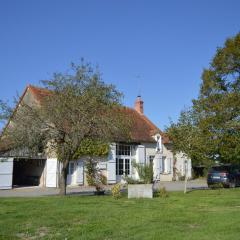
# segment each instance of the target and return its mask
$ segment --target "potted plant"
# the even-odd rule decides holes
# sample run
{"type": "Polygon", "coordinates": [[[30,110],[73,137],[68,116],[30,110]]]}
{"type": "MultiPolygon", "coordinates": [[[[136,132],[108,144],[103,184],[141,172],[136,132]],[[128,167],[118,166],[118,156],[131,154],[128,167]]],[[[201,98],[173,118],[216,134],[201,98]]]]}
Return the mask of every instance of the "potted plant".
{"type": "Polygon", "coordinates": [[[139,176],[139,180],[135,180],[129,177],[125,178],[128,184],[128,198],[152,198],[153,196],[153,166],[150,162],[150,164],[147,164],[143,165],[135,162],[134,161],[133,166],[136,170],[137,171],[139,176]]]}

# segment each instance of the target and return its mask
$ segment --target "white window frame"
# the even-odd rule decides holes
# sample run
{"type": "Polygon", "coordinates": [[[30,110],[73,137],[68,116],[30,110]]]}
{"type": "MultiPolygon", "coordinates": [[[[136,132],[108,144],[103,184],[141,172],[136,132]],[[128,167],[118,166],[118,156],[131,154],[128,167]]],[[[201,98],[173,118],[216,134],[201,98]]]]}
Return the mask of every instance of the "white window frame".
{"type": "Polygon", "coordinates": [[[131,174],[131,159],[128,157],[117,157],[116,160],[116,175],[121,176],[130,176],[131,174]],[[123,173],[122,174],[118,173],[120,172],[119,169],[119,163],[120,161],[118,160],[122,160],[123,162],[123,170],[122,168],[123,173]],[[126,170],[127,169],[126,166],[127,166],[126,161],[129,161],[128,166],[129,164],[129,172],[127,175],[126,170]]]}
{"type": "Polygon", "coordinates": [[[117,144],[116,147],[116,175],[119,176],[131,176],[132,172],[132,165],[131,167],[132,159],[132,155],[133,147],[134,147],[133,145],[123,144],[117,144]],[[123,161],[123,174],[119,174],[119,159],[122,159],[123,161]],[[119,152],[118,151],[119,146],[124,147],[122,148],[126,147],[126,148],[130,147],[130,151],[126,150],[122,151],[123,155],[118,155],[119,152]],[[127,159],[129,162],[129,174],[126,174],[126,163],[127,159]],[[129,156],[127,153],[127,155],[123,154],[126,153],[129,152],[129,156]]]}
{"type": "Polygon", "coordinates": [[[149,155],[147,156],[148,162],[148,164],[152,163],[152,165],[155,157],[155,155],[149,155]]]}
{"type": "Polygon", "coordinates": [[[162,174],[171,174],[172,172],[172,166],[173,162],[172,164],[172,159],[171,157],[163,156],[162,159],[162,174]]]}

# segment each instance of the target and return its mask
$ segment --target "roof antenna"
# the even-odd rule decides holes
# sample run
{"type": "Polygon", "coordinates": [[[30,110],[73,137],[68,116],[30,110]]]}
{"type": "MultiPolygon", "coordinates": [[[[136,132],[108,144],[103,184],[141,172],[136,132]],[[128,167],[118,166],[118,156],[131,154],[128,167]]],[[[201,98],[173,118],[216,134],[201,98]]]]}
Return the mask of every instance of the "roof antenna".
{"type": "Polygon", "coordinates": [[[137,97],[141,97],[141,76],[139,75],[136,76],[137,82],[137,86],[138,92],[137,97]]]}

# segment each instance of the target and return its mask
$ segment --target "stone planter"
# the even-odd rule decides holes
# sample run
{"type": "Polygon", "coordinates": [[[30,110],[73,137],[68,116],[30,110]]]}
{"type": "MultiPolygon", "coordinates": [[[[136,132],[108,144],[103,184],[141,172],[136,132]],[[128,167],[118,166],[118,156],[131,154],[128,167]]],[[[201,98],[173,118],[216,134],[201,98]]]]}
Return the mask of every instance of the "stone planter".
{"type": "Polygon", "coordinates": [[[153,198],[153,184],[128,184],[128,198],[153,198]]]}

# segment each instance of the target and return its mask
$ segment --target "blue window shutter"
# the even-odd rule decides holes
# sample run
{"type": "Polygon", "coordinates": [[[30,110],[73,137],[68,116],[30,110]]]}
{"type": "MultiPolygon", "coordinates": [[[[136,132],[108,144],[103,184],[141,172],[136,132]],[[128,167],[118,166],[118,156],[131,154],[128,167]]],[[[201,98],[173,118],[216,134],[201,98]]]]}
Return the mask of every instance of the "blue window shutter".
{"type": "Polygon", "coordinates": [[[161,156],[160,163],[160,173],[166,172],[165,171],[165,157],[161,156]]]}
{"type": "Polygon", "coordinates": [[[137,162],[141,164],[145,164],[145,147],[142,145],[138,145],[137,152],[137,162]]]}
{"type": "Polygon", "coordinates": [[[168,158],[168,172],[171,173],[172,173],[172,158],[168,158]]]}
{"type": "Polygon", "coordinates": [[[110,149],[108,157],[107,168],[107,176],[108,182],[109,184],[113,184],[116,183],[116,144],[114,143],[110,145],[110,149]]]}
{"type": "Polygon", "coordinates": [[[76,178],[77,183],[83,185],[84,181],[84,176],[83,165],[84,165],[82,160],[78,160],[77,163],[77,178],[76,176],[77,180],[76,178]]]}

